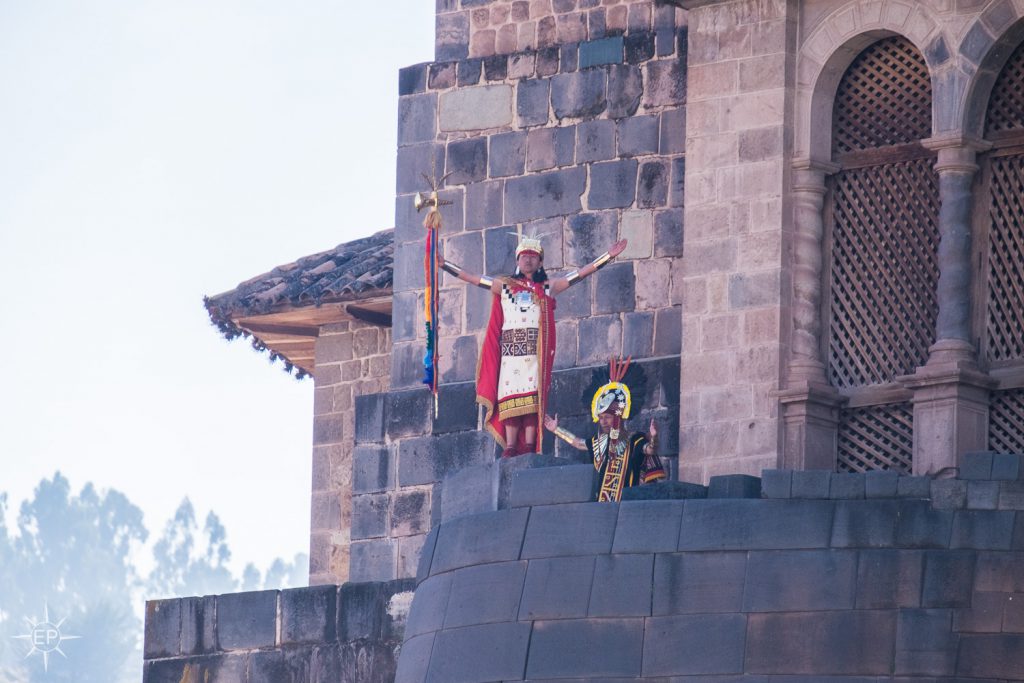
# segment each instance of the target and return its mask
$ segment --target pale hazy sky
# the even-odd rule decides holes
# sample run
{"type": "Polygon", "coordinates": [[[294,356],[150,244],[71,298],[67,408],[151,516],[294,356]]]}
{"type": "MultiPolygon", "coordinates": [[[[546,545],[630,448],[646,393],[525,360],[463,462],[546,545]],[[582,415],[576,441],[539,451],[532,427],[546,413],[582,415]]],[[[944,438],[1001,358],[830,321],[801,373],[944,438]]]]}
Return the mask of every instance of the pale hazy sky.
{"type": "Polygon", "coordinates": [[[241,341],[226,343],[209,323],[201,297],[225,291],[272,267],[393,225],[398,68],[433,58],[434,0],[377,2],[242,0],[0,0],[0,394],[0,490],[11,494],[10,517],[39,480],[60,470],[77,492],[86,481],[122,491],[143,510],[151,536],[157,535],[181,499],[190,496],[201,518],[213,508],[226,526],[235,570],[251,560],[263,570],[272,558],[308,551],[312,381],[297,382],[241,341]]]}

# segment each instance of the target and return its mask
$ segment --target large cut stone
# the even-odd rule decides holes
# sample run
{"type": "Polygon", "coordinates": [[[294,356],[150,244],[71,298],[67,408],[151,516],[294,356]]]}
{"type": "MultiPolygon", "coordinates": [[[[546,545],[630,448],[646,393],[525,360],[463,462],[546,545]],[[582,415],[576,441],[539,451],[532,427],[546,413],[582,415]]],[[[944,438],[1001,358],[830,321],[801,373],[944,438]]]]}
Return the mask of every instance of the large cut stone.
{"type": "Polygon", "coordinates": [[[602,69],[588,69],[582,72],[561,74],[552,79],[551,99],[555,116],[559,119],[570,117],[588,118],[596,116],[607,108],[606,89],[606,76],[602,69]]]}
{"type": "Polygon", "coordinates": [[[439,119],[441,131],[471,131],[502,127],[512,123],[512,86],[502,84],[485,86],[471,87],[446,93],[441,96],[439,105],[440,111],[439,119]]]}
{"type": "Polygon", "coordinates": [[[519,222],[577,213],[581,208],[581,196],[585,188],[586,178],[585,169],[578,167],[556,171],[509,179],[506,184],[505,213],[505,222],[519,222]]]}

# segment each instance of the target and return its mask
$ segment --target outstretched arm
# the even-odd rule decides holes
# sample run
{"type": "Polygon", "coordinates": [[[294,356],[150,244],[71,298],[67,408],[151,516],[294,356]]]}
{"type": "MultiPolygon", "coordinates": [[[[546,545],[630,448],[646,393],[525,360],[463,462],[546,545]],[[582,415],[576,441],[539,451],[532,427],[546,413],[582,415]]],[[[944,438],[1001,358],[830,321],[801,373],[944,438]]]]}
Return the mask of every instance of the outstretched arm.
{"type": "Polygon", "coordinates": [[[581,439],[570,432],[558,426],[557,413],[554,418],[550,416],[545,415],[544,422],[544,427],[574,447],[579,450],[587,450],[586,443],[581,439]]]}
{"type": "Polygon", "coordinates": [[[439,249],[438,258],[440,268],[446,272],[466,282],[488,290],[496,294],[501,292],[501,283],[487,276],[480,275],[463,270],[460,266],[443,258],[440,254],[439,249]]]}
{"type": "Polygon", "coordinates": [[[557,294],[563,291],[573,284],[585,278],[594,273],[620,254],[625,248],[627,244],[627,240],[623,239],[616,243],[606,252],[590,263],[576,270],[571,271],[563,277],[554,278],[551,285],[553,294],[557,294]]]}

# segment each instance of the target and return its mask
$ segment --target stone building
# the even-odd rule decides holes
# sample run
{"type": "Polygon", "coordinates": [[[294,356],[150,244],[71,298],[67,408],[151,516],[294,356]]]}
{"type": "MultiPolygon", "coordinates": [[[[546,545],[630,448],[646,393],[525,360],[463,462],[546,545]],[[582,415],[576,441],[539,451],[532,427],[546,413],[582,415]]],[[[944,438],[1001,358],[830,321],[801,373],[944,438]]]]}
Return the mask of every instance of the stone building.
{"type": "Polygon", "coordinates": [[[1024,681],[1022,628],[1009,598],[1022,590],[1023,506],[1016,457],[966,456],[969,452],[1024,453],[1024,3],[1019,0],[437,0],[436,60],[400,72],[395,231],[370,238],[391,261],[353,270],[343,255],[360,244],[345,245],[246,283],[210,302],[229,334],[241,330],[313,375],[316,393],[311,583],[392,582],[420,574],[399,680],[549,680],[625,676],[820,675],[1024,681]],[[612,355],[632,355],[649,377],[644,418],[656,417],[670,436],[659,445],[675,477],[696,487],[667,487],[663,495],[689,498],[751,496],[785,500],[623,502],[607,539],[551,540],[542,520],[558,514],[583,530],[604,513],[573,499],[581,470],[548,470],[574,455],[548,440],[544,457],[499,463],[472,399],[477,350],[486,325],[489,295],[451,279],[441,289],[441,412],[435,420],[429,394],[421,387],[424,232],[412,204],[426,174],[448,175],[441,192],[446,257],[475,272],[511,272],[516,231],[541,238],[547,269],[557,271],[588,263],[620,237],[630,240],[620,259],[559,298],[552,410],[577,432],[587,428],[580,397],[592,369],[612,355]],[[523,609],[531,594],[530,572],[553,571],[561,555],[587,557],[596,583],[599,568],[638,564],[621,576],[666,590],[690,577],[723,582],[722,592],[736,598],[706,607],[715,618],[689,617],[695,610],[683,600],[658,611],[617,605],[600,615],[570,604],[565,612],[523,609]],[[520,607],[497,618],[435,606],[432,622],[422,612],[431,600],[449,600],[454,583],[501,572],[524,573],[516,589],[493,599],[520,607]],[[614,617],[630,635],[631,653],[599,670],[561,666],[555,655],[575,638],[612,644],[599,622],[614,617]],[[494,638],[516,644],[496,679],[444,667],[494,638]],[[692,658],[705,656],[710,643],[686,639],[689,632],[710,629],[733,649],[697,671],[678,657],[660,657],[661,648],[687,642],[692,658]],[[618,530],[637,514],[669,536],[644,536],[634,551],[621,551],[618,530]],[[716,565],[688,575],[689,554],[721,550],[746,556],[743,567],[716,565]],[[851,634],[872,651],[805,644],[796,631],[851,634]],[[808,562],[802,581],[814,600],[787,588],[785,575],[808,562]],[[334,271],[364,286],[328,285],[320,276],[334,271]],[[884,500],[809,505],[791,498],[884,500]],[[487,546],[482,530],[490,529],[509,546],[487,546]],[[870,585],[892,585],[894,594],[872,595],[870,585]],[[533,532],[544,551],[526,551],[533,532]],[[816,668],[817,659],[848,663],[816,668]],[[566,483],[565,494],[541,482],[566,483]]]}

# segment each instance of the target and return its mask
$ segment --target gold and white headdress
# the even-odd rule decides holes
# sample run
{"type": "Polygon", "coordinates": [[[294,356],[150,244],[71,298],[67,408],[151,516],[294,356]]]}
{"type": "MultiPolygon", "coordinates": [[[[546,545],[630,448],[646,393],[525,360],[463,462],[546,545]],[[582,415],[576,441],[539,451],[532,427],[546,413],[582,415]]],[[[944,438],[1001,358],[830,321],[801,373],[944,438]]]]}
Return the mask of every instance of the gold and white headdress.
{"type": "Polygon", "coordinates": [[[631,356],[624,361],[612,357],[609,362],[609,382],[599,387],[593,396],[591,403],[591,414],[593,421],[597,422],[600,414],[610,411],[624,419],[629,418],[632,405],[632,397],[629,387],[621,381],[625,375],[631,361],[631,356]]]}
{"type": "Polygon", "coordinates": [[[517,258],[522,252],[534,252],[543,258],[543,248],[540,239],[528,237],[521,237],[515,252],[517,258]]]}

